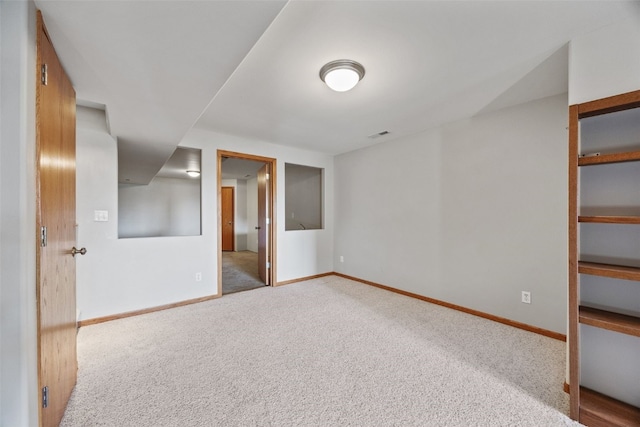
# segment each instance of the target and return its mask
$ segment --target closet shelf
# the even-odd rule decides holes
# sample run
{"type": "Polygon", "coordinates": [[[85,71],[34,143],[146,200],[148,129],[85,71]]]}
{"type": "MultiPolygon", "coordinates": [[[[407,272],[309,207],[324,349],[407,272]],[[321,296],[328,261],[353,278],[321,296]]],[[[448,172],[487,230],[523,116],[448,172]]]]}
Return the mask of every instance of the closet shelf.
{"type": "Polygon", "coordinates": [[[580,421],[590,426],[636,426],[640,424],[640,409],[584,387],[580,387],[580,421]]]}
{"type": "Polygon", "coordinates": [[[606,154],[595,156],[579,157],[578,162],[578,166],[585,166],[601,164],[607,164],[625,162],[636,161],[640,161],[640,151],[634,151],[632,152],[622,152],[618,153],[606,154]]]}
{"type": "Polygon", "coordinates": [[[640,337],[640,317],[631,316],[607,311],[585,306],[579,306],[579,319],[580,323],[625,334],[640,337]]]}
{"type": "Polygon", "coordinates": [[[633,227],[591,226],[582,223],[619,224],[640,225],[640,204],[619,204],[625,201],[631,201],[635,195],[634,176],[629,176],[628,171],[640,166],[640,142],[636,130],[640,112],[640,90],[630,92],[569,106],[569,278],[569,350],[570,414],[571,418],[591,427],[628,426],[640,427],[640,402],[633,392],[639,365],[633,360],[618,361],[621,365],[610,371],[607,367],[611,360],[592,360],[588,363],[581,363],[581,351],[605,345],[612,354],[627,354],[630,346],[635,345],[640,337],[640,312],[629,315],[620,314],[624,307],[613,302],[624,298],[622,291],[602,277],[632,281],[628,285],[640,292],[640,257],[616,261],[617,252],[612,250],[619,242],[623,249],[629,249],[623,235],[633,227]],[[596,172],[604,178],[602,187],[591,185],[590,178],[585,177],[580,167],[621,163],[638,162],[624,167],[611,166],[599,168],[596,172]],[[588,298],[581,291],[581,280],[602,293],[611,294],[611,298],[593,295],[595,308],[579,304],[588,298]],[[625,334],[630,338],[608,342],[614,335],[607,332],[603,334],[579,333],[588,326],[625,334]],[[581,251],[580,236],[595,244],[593,248],[601,257],[599,262],[590,262],[589,251],[581,251]],[[582,119],[624,111],[638,109],[628,113],[603,116],[597,130],[589,126],[581,127],[582,119]],[[593,390],[605,391],[605,383],[611,394],[632,404],[632,406],[593,390]],[[584,145],[581,157],[581,143],[590,141],[588,150],[584,145]],[[607,190],[616,194],[614,198],[602,194],[607,190]],[[614,141],[621,144],[617,149],[611,148],[614,141]],[[580,384],[588,385],[594,389],[583,388],[580,384]],[[617,188],[618,179],[624,184],[617,188]],[[603,304],[613,304],[609,309],[603,304]],[[586,382],[581,382],[581,373],[586,382]]]}
{"type": "Polygon", "coordinates": [[[636,267],[631,267],[608,264],[579,261],[578,264],[578,273],[618,279],[640,281],[640,268],[636,267]]]}
{"type": "Polygon", "coordinates": [[[607,216],[599,215],[597,216],[579,216],[577,221],[584,223],[600,223],[623,224],[640,224],[640,216],[607,216]]]}

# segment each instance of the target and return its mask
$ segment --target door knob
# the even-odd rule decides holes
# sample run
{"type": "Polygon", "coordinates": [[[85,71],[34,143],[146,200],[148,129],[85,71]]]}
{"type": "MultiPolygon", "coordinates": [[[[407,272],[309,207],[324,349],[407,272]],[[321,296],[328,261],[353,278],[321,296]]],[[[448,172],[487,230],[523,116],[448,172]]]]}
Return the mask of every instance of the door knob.
{"type": "Polygon", "coordinates": [[[86,248],[77,249],[75,246],[71,249],[71,253],[74,258],[76,254],[85,255],[87,252],[86,248]]]}
{"type": "Polygon", "coordinates": [[[262,227],[256,226],[255,229],[258,230],[262,227]]]}

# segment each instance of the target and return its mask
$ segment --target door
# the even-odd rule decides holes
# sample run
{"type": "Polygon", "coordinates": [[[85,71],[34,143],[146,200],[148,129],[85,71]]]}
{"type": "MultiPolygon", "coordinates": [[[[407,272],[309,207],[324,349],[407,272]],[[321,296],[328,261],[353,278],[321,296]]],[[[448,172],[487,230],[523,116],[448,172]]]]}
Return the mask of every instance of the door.
{"type": "Polygon", "coordinates": [[[221,203],[222,215],[221,213],[222,229],[222,251],[234,251],[234,187],[221,187],[221,194],[222,198],[221,203]]]}
{"type": "Polygon", "coordinates": [[[77,369],[76,346],[76,315],[75,260],[72,254],[76,238],[75,213],[75,92],[58,59],[47,33],[40,13],[38,13],[37,36],[37,46],[38,82],[36,91],[37,221],[36,285],[38,336],[38,375],[41,394],[39,407],[40,425],[45,427],[58,425],[64,413],[68,400],[76,382],[77,369]]]}
{"type": "Polygon", "coordinates": [[[269,168],[267,163],[258,172],[257,176],[258,192],[258,263],[259,277],[266,285],[270,285],[269,276],[270,259],[268,250],[270,238],[269,227],[270,218],[269,217],[269,168]]]}

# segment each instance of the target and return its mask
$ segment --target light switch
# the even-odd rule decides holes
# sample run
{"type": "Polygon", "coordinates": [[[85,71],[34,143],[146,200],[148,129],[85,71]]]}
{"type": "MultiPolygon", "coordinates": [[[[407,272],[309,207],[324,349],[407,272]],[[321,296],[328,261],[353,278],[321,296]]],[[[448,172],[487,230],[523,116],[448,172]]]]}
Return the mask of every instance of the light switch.
{"type": "Polygon", "coordinates": [[[94,213],[94,221],[97,222],[104,222],[108,221],[108,211],[104,210],[95,210],[94,213]]]}

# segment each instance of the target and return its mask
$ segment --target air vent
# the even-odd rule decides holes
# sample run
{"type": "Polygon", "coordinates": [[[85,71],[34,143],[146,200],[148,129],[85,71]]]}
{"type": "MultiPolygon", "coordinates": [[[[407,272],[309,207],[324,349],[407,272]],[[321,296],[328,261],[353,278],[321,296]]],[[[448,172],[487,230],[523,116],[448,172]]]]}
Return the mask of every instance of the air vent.
{"type": "Polygon", "coordinates": [[[373,139],[375,139],[379,137],[384,136],[390,133],[390,132],[385,130],[368,136],[368,138],[373,139]]]}

